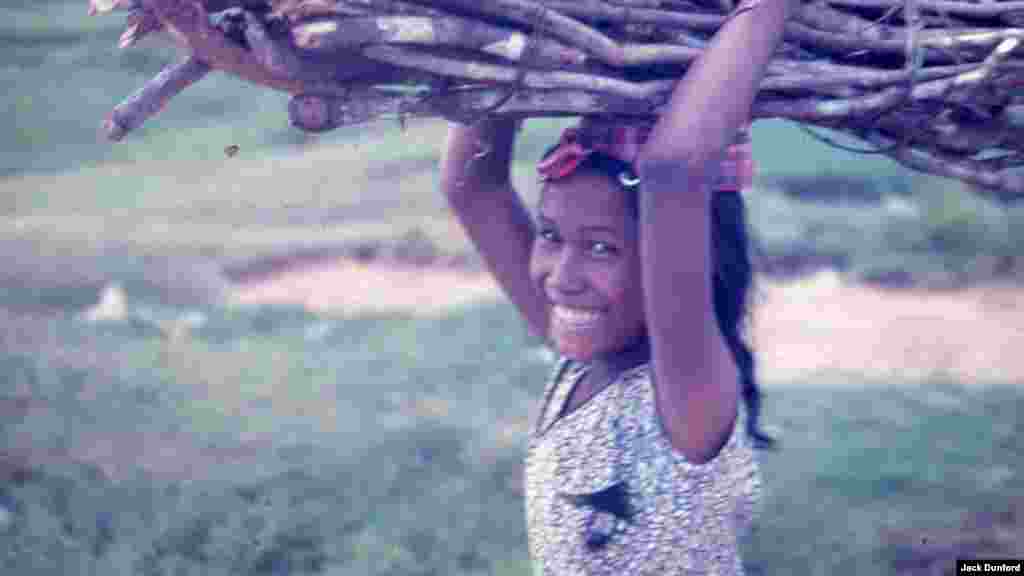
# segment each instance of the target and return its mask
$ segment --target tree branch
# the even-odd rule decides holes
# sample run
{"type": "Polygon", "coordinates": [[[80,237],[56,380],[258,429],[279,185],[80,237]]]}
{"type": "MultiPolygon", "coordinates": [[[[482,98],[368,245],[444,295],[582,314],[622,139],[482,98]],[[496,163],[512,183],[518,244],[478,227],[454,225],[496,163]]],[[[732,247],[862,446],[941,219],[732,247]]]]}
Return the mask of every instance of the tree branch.
{"type": "Polygon", "coordinates": [[[114,108],[103,124],[103,130],[106,137],[113,141],[119,141],[128,133],[142,125],[146,120],[159,112],[171,98],[189,86],[205,77],[211,70],[210,66],[194,58],[189,58],[181,62],[165,67],[160,73],[114,108]]]}
{"type": "Polygon", "coordinates": [[[537,90],[515,93],[510,98],[507,90],[491,87],[474,87],[424,95],[391,94],[378,90],[362,93],[354,92],[347,97],[335,97],[310,94],[295,95],[289,105],[289,116],[293,126],[309,132],[322,132],[345,126],[359,124],[382,118],[429,117],[471,114],[475,111],[492,110],[492,114],[522,117],[597,115],[612,115],[651,118],[651,109],[647,103],[590,92],[575,90],[537,90]]]}
{"type": "MultiPolygon", "coordinates": [[[[1024,11],[1024,2],[1018,1],[1002,1],[989,3],[985,2],[980,3],[938,0],[921,0],[919,4],[920,9],[934,13],[967,16],[975,18],[997,18],[1005,14],[1024,11]]],[[[902,0],[827,0],[827,4],[855,8],[889,8],[903,4],[902,0]]]]}
{"type": "MultiPolygon", "coordinates": [[[[516,84],[519,71],[515,68],[484,63],[450,59],[396,46],[376,45],[363,48],[363,54],[370,58],[396,66],[416,69],[442,76],[474,81],[508,84],[516,84]]],[[[529,70],[522,75],[521,82],[523,88],[542,89],[570,89],[603,92],[626,99],[644,100],[669,91],[675,84],[675,80],[658,80],[647,82],[633,82],[585,73],[529,70]]]]}
{"type": "Polygon", "coordinates": [[[353,50],[368,44],[408,44],[457,47],[500,57],[513,62],[520,62],[529,45],[531,53],[531,65],[557,67],[584,65],[587,55],[579,50],[547,38],[531,36],[515,30],[504,29],[477,21],[454,17],[435,18],[382,16],[367,18],[345,18],[323,19],[297,25],[292,28],[292,36],[298,48],[328,54],[341,50],[353,50]]]}
{"type": "Polygon", "coordinates": [[[342,92],[342,86],[328,82],[303,82],[276,74],[259,63],[254,56],[242,47],[232,43],[209,23],[204,6],[200,0],[141,0],[145,8],[152,12],[179,43],[199,60],[208,63],[213,67],[233,74],[250,82],[286,92],[320,91],[331,93],[342,92]]]}
{"type": "Polygon", "coordinates": [[[867,134],[866,139],[883,148],[891,149],[885,154],[902,165],[915,170],[935,175],[957,179],[979,187],[1001,202],[1007,203],[1024,199],[1024,175],[1011,172],[996,172],[991,170],[983,163],[967,159],[959,159],[917,148],[893,147],[894,141],[879,134],[867,134]]]}

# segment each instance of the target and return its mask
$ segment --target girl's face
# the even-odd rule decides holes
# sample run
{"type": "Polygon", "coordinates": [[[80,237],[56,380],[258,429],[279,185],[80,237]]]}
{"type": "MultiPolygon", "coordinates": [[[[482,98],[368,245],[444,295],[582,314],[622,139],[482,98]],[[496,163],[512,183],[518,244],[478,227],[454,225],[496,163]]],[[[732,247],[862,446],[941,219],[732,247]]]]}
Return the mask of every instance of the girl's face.
{"type": "Polygon", "coordinates": [[[581,172],[544,185],[537,213],[537,232],[530,258],[530,275],[547,299],[549,318],[549,340],[560,353],[578,361],[587,362],[599,356],[620,351],[645,332],[637,224],[628,211],[625,195],[606,176],[591,172],[581,172]]]}

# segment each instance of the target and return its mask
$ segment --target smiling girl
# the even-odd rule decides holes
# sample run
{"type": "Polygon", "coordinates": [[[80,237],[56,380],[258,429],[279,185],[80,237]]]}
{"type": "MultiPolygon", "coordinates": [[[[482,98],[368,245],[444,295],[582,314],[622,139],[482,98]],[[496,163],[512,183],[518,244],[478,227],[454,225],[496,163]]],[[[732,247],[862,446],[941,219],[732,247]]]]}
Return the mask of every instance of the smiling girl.
{"type": "Polygon", "coordinates": [[[455,213],[498,281],[534,333],[544,337],[560,355],[529,440],[526,468],[527,519],[530,551],[537,575],[743,573],[738,541],[754,514],[760,493],[760,480],[750,440],[768,441],[757,429],[758,409],[751,354],[739,335],[750,279],[742,201],[733,170],[743,162],[722,162],[722,152],[729,150],[749,118],[754,95],[796,0],[750,0],[739,6],[674,90],[670,101],[651,130],[588,119],[566,132],[537,166],[544,186],[533,218],[511,185],[509,168],[518,121],[508,118],[451,127],[442,165],[442,187],[455,213]]]}

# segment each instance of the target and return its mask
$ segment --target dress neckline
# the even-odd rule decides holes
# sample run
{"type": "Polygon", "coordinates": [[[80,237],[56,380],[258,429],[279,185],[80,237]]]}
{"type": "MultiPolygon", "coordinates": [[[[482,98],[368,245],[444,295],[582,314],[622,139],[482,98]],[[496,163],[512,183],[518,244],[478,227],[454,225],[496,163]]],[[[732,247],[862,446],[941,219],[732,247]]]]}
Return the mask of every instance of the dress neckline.
{"type": "Polygon", "coordinates": [[[561,420],[563,420],[582,409],[612,384],[613,382],[608,382],[598,390],[592,391],[590,395],[576,406],[570,409],[570,404],[574,396],[579,390],[585,380],[592,372],[589,365],[582,365],[577,368],[578,372],[570,379],[564,393],[558,397],[558,404],[552,424],[561,420]]]}
{"type": "Polygon", "coordinates": [[[559,424],[570,419],[590,408],[596,400],[621,383],[626,375],[643,367],[646,363],[639,364],[621,371],[613,378],[571,410],[567,410],[570,400],[587,374],[591,373],[590,366],[569,361],[566,372],[562,374],[556,383],[541,415],[541,427],[538,435],[543,435],[559,424]],[[549,417],[549,413],[555,414],[549,417]]]}

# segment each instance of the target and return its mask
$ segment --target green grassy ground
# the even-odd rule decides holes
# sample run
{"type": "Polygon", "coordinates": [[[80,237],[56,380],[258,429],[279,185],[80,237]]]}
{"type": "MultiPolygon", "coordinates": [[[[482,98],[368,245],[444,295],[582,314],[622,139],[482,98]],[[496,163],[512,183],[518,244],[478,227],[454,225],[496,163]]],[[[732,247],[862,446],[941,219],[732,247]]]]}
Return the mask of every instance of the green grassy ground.
{"type": "MultiPolygon", "coordinates": [[[[49,404],[47,416],[7,426],[5,438],[30,438],[40,447],[71,445],[107,435],[162,432],[224,454],[247,442],[261,446],[258,454],[229,464],[210,465],[174,479],[174,469],[143,475],[139,466],[159,466],[160,458],[149,455],[126,462],[126,479],[111,483],[81,464],[47,465],[26,482],[5,484],[0,493],[14,516],[0,538],[0,560],[11,574],[528,574],[520,482],[525,430],[549,367],[523,355],[533,343],[508,305],[473,308],[433,322],[395,315],[340,320],[283,308],[211,312],[207,323],[181,342],[171,343],[135,324],[92,328],[60,320],[54,328],[60,350],[93,350],[109,369],[104,373],[48,356],[6,356],[7,389],[26,385],[49,404]]],[[[784,449],[761,457],[767,493],[762,517],[744,549],[752,574],[840,574],[897,573],[906,566],[949,563],[959,552],[1020,553],[1020,525],[1006,520],[1024,465],[1019,441],[1024,395],[1013,386],[979,388],[940,382],[830,386],[830,382],[791,382],[768,386],[767,422],[781,431],[784,449]],[[989,523],[966,531],[964,518],[988,513],[989,523]]]]}

